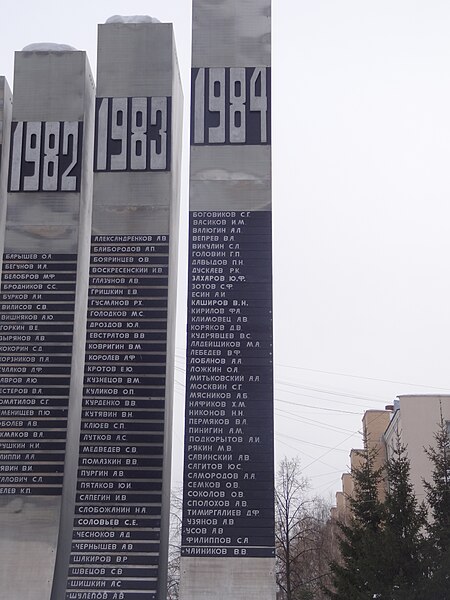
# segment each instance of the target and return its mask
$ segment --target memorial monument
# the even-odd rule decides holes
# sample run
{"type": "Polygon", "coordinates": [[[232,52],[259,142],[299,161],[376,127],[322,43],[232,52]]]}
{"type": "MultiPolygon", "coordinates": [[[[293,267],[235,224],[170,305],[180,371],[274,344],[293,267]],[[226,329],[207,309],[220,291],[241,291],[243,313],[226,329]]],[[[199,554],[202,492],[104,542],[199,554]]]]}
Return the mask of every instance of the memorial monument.
{"type": "Polygon", "coordinates": [[[50,598],[56,556],[64,483],[66,448],[70,445],[71,429],[68,418],[81,397],[83,384],[82,368],[84,351],[85,301],[88,272],[88,247],[92,193],[92,146],[89,142],[93,132],[94,100],[93,80],[85,53],[42,44],[38,51],[26,50],[15,54],[14,93],[9,164],[2,163],[2,173],[9,170],[6,216],[3,226],[3,258],[1,288],[0,338],[0,493],[0,599],[29,600],[50,598]]]}
{"type": "MultiPolygon", "coordinates": [[[[170,479],[173,365],[177,257],[179,174],[182,100],[172,26],[141,19],[115,19],[99,28],[97,96],[85,53],[51,45],[32,46],[16,56],[9,169],[3,152],[0,178],[9,170],[6,212],[2,224],[3,257],[0,328],[0,600],[81,600],[87,598],[160,600],[165,599],[170,479]]],[[[3,131],[8,132],[8,109],[5,103],[3,131]]]]}
{"type": "MultiPolygon", "coordinates": [[[[9,159],[9,145],[12,108],[12,95],[11,90],[5,77],[0,77],[0,231],[5,222],[6,214],[6,198],[8,171],[7,167],[9,159]]],[[[4,240],[2,235],[0,235],[0,271],[3,258],[3,246],[4,240]]]]}
{"type": "Polygon", "coordinates": [[[189,225],[189,269],[185,448],[181,579],[181,600],[275,600],[273,408],[271,195],[271,135],[270,0],[193,0],[193,40],[191,110],[191,159],[189,225]]]}

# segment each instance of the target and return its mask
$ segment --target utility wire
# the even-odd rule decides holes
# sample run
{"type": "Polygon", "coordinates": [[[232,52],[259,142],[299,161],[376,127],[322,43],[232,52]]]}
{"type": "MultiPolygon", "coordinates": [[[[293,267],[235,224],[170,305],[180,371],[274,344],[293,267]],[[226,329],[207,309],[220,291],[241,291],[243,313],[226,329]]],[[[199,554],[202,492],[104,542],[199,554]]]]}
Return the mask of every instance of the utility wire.
{"type": "Polygon", "coordinates": [[[362,380],[396,384],[399,385],[405,385],[413,387],[425,388],[450,392],[449,388],[426,385],[401,381],[386,379],[356,375],[344,373],[315,369],[283,364],[279,363],[275,364],[279,366],[293,369],[330,375],[345,377],[362,380]]]}
{"type": "MultiPolygon", "coordinates": [[[[359,415],[362,413],[359,411],[350,411],[328,408],[324,407],[305,404],[296,402],[292,402],[278,398],[275,398],[275,402],[281,402],[281,403],[309,408],[316,409],[329,412],[335,412],[341,414],[348,414],[359,415]]],[[[319,400],[323,400],[324,399],[316,398],[319,400]]]]}
{"type": "Polygon", "coordinates": [[[313,386],[309,386],[277,379],[275,382],[288,387],[292,387],[296,389],[305,389],[311,391],[315,391],[320,393],[324,393],[337,396],[349,398],[353,398],[359,400],[363,400],[367,402],[383,402],[383,399],[364,396],[360,394],[355,395],[350,393],[323,389],[313,386]]]}
{"type": "MultiPolygon", "coordinates": [[[[294,440],[305,444],[314,446],[327,449],[334,449],[329,446],[324,445],[311,442],[285,434],[277,434],[289,439],[294,440]]],[[[347,452],[346,450],[342,449],[337,449],[337,451],[343,452],[347,452]]]]}
{"type": "MultiPolygon", "coordinates": [[[[280,439],[278,439],[278,442],[291,449],[298,453],[302,454],[308,458],[313,459],[314,459],[314,457],[302,450],[287,443],[280,439]]],[[[316,461],[321,463],[321,464],[333,469],[336,467],[319,459],[316,459],[316,461]]],[[[277,433],[275,437],[279,437],[277,433]]],[[[302,470],[303,472],[303,467],[302,470]]]]}
{"type": "MultiPolygon", "coordinates": [[[[278,393],[294,395],[293,396],[297,397],[308,398],[321,402],[325,402],[341,406],[345,406],[357,408],[359,407],[360,411],[370,403],[380,406],[380,404],[384,406],[387,401],[376,401],[366,400],[359,402],[352,402],[340,399],[334,399],[326,397],[319,397],[293,391],[287,390],[283,390],[277,389],[278,393]]],[[[324,391],[319,393],[332,395],[333,392],[324,391]]]]}
{"type": "Polygon", "coordinates": [[[276,409],[275,413],[283,413],[291,415],[295,417],[297,421],[304,423],[313,425],[317,427],[324,428],[328,430],[339,432],[348,433],[353,433],[353,435],[357,435],[351,430],[346,429],[339,427],[330,425],[321,421],[314,420],[307,417],[296,415],[298,414],[287,411],[283,411],[282,409],[276,409]]]}
{"type": "Polygon", "coordinates": [[[338,447],[347,441],[352,437],[355,435],[353,433],[341,442],[317,458],[307,465],[304,469],[308,468],[327,455],[334,450],[338,449],[338,447]]]}

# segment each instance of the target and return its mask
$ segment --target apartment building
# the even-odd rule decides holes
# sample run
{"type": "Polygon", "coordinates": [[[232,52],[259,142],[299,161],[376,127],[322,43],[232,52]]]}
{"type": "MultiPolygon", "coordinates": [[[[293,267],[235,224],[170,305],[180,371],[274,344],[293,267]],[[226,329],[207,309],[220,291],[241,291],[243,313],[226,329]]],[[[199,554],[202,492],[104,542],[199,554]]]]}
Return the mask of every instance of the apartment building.
{"type": "MultiPolygon", "coordinates": [[[[435,445],[434,436],[439,426],[441,415],[450,432],[450,395],[423,394],[425,395],[399,395],[392,406],[387,406],[385,410],[369,410],[365,412],[362,421],[365,442],[369,450],[376,450],[375,468],[381,468],[392,455],[397,442],[397,435],[406,448],[410,462],[411,474],[411,480],[417,497],[420,501],[425,499],[425,493],[423,481],[430,481],[432,477],[432,464],[423,449],[435,445]]],[[[349,498],[354,494],[354,484],[351,471],[359,466],[361,459],[361,449],[352,449],[350,453],[350,472],[342,474],[342,489],[336,493],[336,504],[331,513],[332,518],[345,521],[350,515],[349,498]]],[[[388,482],[384,479],[379,484],[379,494],[380,500],[384,498],[388,482]]]]}

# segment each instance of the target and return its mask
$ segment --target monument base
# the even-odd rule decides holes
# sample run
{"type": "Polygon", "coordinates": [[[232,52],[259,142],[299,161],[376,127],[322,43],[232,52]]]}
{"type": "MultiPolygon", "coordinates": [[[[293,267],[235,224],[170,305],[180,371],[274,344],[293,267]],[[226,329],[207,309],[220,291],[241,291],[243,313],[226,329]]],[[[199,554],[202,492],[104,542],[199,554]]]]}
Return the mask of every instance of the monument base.
{"type": "Polygon", "coordinates": [[[181,562],[181,573],[180,596],[181,600],[275,600],[276,596],[275,573],[275,558],[228,558],[182,557],[181,562]]]}
{"type": "Polygon", "coordinates": [[[1,533],[0,546],[0,600],[39,600],[49,598],[55,563],[60,514],[60,498],[34,496],[25,497],[17,495],[0,498],[0,529],[1,533]]]}

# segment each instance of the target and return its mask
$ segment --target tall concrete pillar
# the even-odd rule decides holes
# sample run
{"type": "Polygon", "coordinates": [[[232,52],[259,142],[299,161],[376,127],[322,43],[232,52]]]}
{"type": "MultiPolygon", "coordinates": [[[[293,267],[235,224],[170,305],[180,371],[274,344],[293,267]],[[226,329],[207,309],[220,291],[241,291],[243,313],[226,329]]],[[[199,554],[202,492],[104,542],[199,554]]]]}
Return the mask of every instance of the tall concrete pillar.
{"type": "Polygon", "coordinates": [[[3,254],[4,232],[5,225],[7,198],[6,196],[7,192],[8,169],[9,163],[9,151],[10,147],[9,140],[11,123],[12,109],[12,92],[5,77],[1,76],[0,79],[0,245],[0,271],[1,269],[3,254]]]}
{"type": "Polygon", "coordinates": [[[191,144],[189,268],[186,412],[181,587],[181,600],[275,600],[273,417],[271,190],[270,0],[193,0],[193,46],[191,108],[191,144]]]}
{"type": "MultiPolygon", "coordinates": [[[[55,571],[57,541],[60,534],[60,514],[72,471],[71,452],[77,432],[70,423],[71,417],[81,403],[86,313],[88,263],[92,189],[92,144],[94,105],[93,81],[85,53],[43,44],[37,48],[16,53],[14,93],[5,226],[2,242],[4,246],[1,286],[0,349],[0,599],[5,600],[49,599],[55,571]]],[[[0,182],[3,182],[6,166],[3,162],[0,182]]]]}
{"type": "Polygon", "coordinates": [[[64,589],[55,589],[54,600],[83,600],[88,592],[107,600],[161,600],[165,598],[170,497],[170,480],[176,286],[182,96],[177,65],[172,24],[137,22],[112,22],[99,26],[96,116],[94,152],[94,200],[91,245],[83,400],[74,507],[70,519],[71,540],[61,550],[66,563],[64,589]]]}

